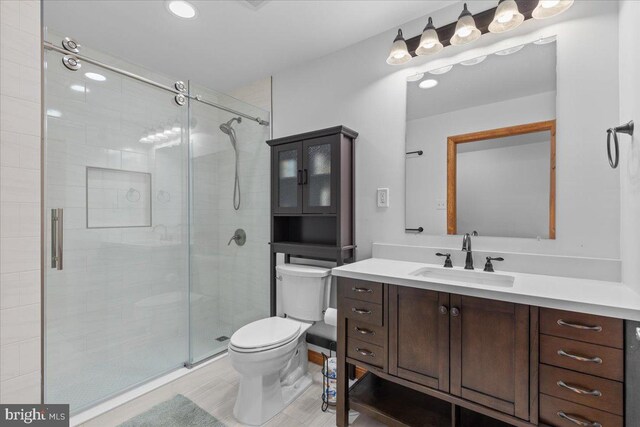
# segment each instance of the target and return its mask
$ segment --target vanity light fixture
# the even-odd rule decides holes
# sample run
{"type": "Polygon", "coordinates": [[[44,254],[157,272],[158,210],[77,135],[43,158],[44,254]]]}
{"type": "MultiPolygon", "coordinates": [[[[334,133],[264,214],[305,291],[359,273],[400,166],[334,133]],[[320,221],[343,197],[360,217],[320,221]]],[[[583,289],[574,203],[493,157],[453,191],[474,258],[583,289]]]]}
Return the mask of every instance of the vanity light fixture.
{"type": "Polygon", "coordinates": [[[495,55],[502,56],[510,55],[519,51],[525,46],[523,45],[520,45],[516,46],[505,49],[495,52],[495,55]]]}
{"type": "Polygon", "coordinates": [[[524,22],[524,15],[518,11],[518,7],[515,0],[500,0],[497,7],[494,17],[488,28],[489,32],[494,33],[502,33],[516,28],[524,22]]]}
{"type": "Polygon", "coordinates": [[[195,7],[186,1],[182,0],[171,0],[166,3],[167,9],[174,15],[180,18],[189,19],[196,17],[196,11],[195,7]]]}
{"type": "Polygon", "coordinates": [[[424,73],[419,73],[417,74],[411,75],[406,78],[407,81],[409,82],[413,82],[421,80],[424,76],[424,73]]]}
{"type": "Polygon", "coordinates": [[[386,62],[391,65],[401,65],[407,62],[412,58],[408,51],[407,45],[400,28],[396,37],[393,42],[391,50],[386,62]]]}
{"type": "Polygon", "coordinates": [[[435,27],[431,17],[429,17],[428,22],[422,33],[419,45],[415,52],[418,56],[422,56],[434,54],[439,52],[443,49],[443,45],[440,41],[435,27]]]}
{"type": "Polygon", "coordinates": [[[453,65],[449,65],[428,71],[430,74],[437,75],[441,75],[446,73],[450,71],[453,67],[453,65]]]}
{"type": "Polygon", "coordinates": [[[424,80],[419,83],[419,87],[422,89],[429,89],[434,87],[437,86],[438,82],[437,80],[433,79],[426,79],[428,80],[424,80]]]}
{"type": "Polygon", "coordinates": [[[106,77],[100,74],[91,72],[87,72],[86,74],[85,72],[85,77],[95,81],[105,81],[106,79],[106,77]]]}
{"type": "Polygon", "coordinates": [[[485,56],[481,56],[460,62],[461,65],[467,66],[471,66],[476,65],[484,61],[487,57],[486,54],[485,56]]]}
{"type": "Polygon", "coordinates": [[[466,2],[464,4],[463,10],[459,16],[455,29],[455,34],[450,40],[451,45],[462,45],[467,44],[476,40],[481,36],[481,32],[476,26],[473,16],[467,7],[466,2]]]}
{"type": "Polygon", "coordinates": [[[552,17],[557,15],[565,11],[572,6],[575,0],[540,0],[535,8],[532,13],[532,17],[536,19],[544,19],[552,17]]]}

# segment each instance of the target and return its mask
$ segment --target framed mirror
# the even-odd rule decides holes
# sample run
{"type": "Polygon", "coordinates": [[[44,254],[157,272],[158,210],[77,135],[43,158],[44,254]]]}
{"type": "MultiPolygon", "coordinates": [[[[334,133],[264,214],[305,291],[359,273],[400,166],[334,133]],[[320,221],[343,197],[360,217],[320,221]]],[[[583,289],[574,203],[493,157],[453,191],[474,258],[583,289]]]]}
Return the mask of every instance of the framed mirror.
{"type": "Polygon", "coordinates": [[[407,91],[406,162],[406,231],[435,235],[475,233],[482,236],[555,239],[556,231],[555,217],[556,97],[556,44],[553,38],[544,42],[521,45],[422,73],[408,80],[407,91]]]}

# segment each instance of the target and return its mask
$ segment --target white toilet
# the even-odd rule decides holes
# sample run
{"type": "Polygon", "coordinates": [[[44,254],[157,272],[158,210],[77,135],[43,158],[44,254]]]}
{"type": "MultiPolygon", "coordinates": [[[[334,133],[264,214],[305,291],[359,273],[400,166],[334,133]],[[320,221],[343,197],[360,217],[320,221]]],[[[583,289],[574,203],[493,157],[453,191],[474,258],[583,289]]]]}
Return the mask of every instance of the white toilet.
{"type": "Polygon", "coordinates": [[[234,417],[242,423],[250,425],[262,425],[282,410],[305,390],[312,382],[311,376],[307,372],[307,347],[305,339],[306,332],[314,322],[323,320],[324,311],[328,305],[331,280],[329,268],[296,264],[284,264],[276,267],[278,278],[281,282],[282,309],[286,317],[271,317],[253,322],[241,328],[232,335],[228,349],[231,364],[241,376],[239,390],[234,409],[234,417]]]}

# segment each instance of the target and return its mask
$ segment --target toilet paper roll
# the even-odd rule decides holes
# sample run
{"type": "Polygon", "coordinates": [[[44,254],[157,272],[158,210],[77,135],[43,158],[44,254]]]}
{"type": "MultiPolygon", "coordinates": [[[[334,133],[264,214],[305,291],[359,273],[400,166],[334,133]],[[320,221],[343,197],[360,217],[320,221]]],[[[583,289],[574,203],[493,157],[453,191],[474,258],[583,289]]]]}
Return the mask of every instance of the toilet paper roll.
{"type": "Polygon", "coordinates": [[[329,308],[325,311],[324,320],[325,324],[333,326],[337,326],[337,310],[333,308],[329,308]]]}

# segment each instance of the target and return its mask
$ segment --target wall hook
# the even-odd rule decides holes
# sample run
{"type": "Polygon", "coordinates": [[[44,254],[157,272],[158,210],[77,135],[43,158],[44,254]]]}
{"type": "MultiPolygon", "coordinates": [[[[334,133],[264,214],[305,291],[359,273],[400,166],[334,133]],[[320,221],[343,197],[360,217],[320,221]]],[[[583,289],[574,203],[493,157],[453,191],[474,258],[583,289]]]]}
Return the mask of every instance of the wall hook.
{"type": "Polygon", "coordinates": [[[634,124],[633,119],[627,123],[607,130],[607,153],[610,166],[614,169],[617,168],[619,161],[619,146],[617,133],[621,133],[633,136],[634,128],[634,124]],[[614,148],[614,156],[612,156],[611,147],[611,137],[613,134],[614,148]]]}

